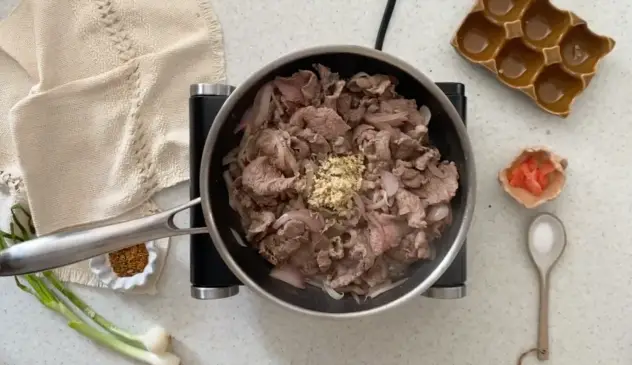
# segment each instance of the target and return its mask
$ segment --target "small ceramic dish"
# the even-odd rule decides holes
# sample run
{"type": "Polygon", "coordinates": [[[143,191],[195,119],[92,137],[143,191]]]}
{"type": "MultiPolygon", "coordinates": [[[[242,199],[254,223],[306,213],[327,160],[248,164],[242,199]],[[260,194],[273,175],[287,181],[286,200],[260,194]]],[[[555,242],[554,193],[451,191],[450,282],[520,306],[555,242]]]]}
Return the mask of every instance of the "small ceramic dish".
{"type": "Polygon", "coordinates": [[[565,171],[568,164],[567,160],[555,154],[545,147],[530,147],[524,149],[504,168],[498,174],[499,181],[504,190],[513,198],[518,202],[527,208],[531,209],[536,207],[559,196],[565,184],[566,179],[566,175],[565,171]],[[548,163],[551,170],[547,178],[548,182],[539,195],[535,195],[529,191],[523,188],[515,186],[510,182],[512,171],[529,159],[535,160],[537,164],[548,163]]]}
{"type": "Polygon", "coordinates": [[[157,251],[154,240],[145,244],[148,252],[148,262],[143,272],[127,277],[119,277],[113,270],[110,264],[109,255],[107,254],[95,257],[89,260],[89,266],[91,270],[101,282],[111,289],[121,291],[127,291],[137,287],[141,287],[145,285],[149,277],[155,273],[157,264],[157,251]]]}

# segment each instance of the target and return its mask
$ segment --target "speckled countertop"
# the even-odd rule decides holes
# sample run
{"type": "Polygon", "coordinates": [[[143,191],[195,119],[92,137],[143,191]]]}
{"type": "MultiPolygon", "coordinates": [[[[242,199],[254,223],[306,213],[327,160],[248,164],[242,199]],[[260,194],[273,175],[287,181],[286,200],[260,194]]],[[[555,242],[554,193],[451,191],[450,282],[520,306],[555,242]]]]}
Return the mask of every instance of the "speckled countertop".
{"type": "MultiPolygon", "coordinates": [[[[576,101],[570,118],[563,120],[540,111],[529,99],[502,86],[486,71],[473,67],[457,56],[448,42],[472,2],[459,0],[427,1],[399,0],[385,44],[384,50],[404,59],[438,81],[465,82],[469,99],[468,126],[476,155],[479,189],[474,223],[469,235],[469,296],[459,301],[440,301],[421,298],[384,315],[360,320],[339,322],[310,319],[284,311],[243,289],[239,296],[221,301],[200,302],[189,298],[188,248],[186,236],[173,245],[157,297],[125,296],[83,288],[79,291],[96,309],[123,326],[142,331],[152,323],[161,323],[175,335],[175,350],[187,365],[220,364],[514,364],[518,354],[536,343],[537,280],[525,250],[524,229],[530,215],[504,195],[496,181],[496,171],[525,144],[547,144],[569,159],[569,184],[560,199],[542,209],[557,213],[567,225],[569,244],[552,278],[551,307],[551,365],[592,364],[632,364],[632,189],[629,182],[629,162],[632,155],[632,96],[625,88],[632,85],[632,32],[632,3],[625,1],[558,0],[554,3],[584,16],[594,30],[617,40],[615,51],[606,58],[588,90],[576,101]]],[[[269,60],[289,51],[318,44],[347,43],[372,46],[385,0],[311,1],[277,0],[273,2],[213,0],[224,30],[230,83],[238,83],[269,60]]],[[[0,364],[21,365],[52,364],[128,364],[118,356],[100,349],[65,328],[64,323],[29,296],[17,290],[11,278],[0,279],[0,364]]],[[[166,206],[187,200],[186,186],[162,194],[161,201],[166,206]]],[[[14,0],[0,0],[0,12],[5,14],[14,0]]],[[[524,364],[535,364],[537,360],[530,358],[524,364]]]]}

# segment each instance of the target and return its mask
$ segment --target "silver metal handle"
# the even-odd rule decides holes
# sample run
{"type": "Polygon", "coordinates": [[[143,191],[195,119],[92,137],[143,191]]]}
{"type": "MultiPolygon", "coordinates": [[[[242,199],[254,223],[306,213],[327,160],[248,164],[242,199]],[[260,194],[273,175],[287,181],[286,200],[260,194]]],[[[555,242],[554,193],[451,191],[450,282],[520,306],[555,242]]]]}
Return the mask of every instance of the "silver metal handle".
{"type": "Polygon", "coordinates": [[[56,233],[36,238],[13,246],[0,252],[0,276],[11,276],[43,271],[67,265],[152,240],[179,235],[208,233],[207,227],[187,228],[178,228],[174,222],[174,218],[177,213],[200,203],[202,198],[197,198],[189,202],[173,209],[153,215],[124,222],[80,230],[56,233]]]}

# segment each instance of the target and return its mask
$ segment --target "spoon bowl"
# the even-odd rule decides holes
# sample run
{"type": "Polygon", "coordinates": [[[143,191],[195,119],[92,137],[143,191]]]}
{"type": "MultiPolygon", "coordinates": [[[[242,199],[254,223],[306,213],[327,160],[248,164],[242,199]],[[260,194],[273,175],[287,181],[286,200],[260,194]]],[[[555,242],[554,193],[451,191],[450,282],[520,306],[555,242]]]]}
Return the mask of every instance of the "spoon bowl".
{"type": "Polygon", "coordinates": [[[541,274],[546,274],[557,262],[561,256],[566,245],[566,234],[564,226],[560,219],[554,215],[549,213],[541,213],[536,216],[531,223],[528,230],[528,246],[530,255],[535,265],[541,274]]]}

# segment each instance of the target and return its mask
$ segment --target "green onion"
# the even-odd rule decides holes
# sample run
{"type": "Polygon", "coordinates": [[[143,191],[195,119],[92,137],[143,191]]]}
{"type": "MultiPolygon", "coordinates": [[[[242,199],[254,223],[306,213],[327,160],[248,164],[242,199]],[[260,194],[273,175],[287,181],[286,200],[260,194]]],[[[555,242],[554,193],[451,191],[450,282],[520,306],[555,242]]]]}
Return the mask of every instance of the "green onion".
{"type": "MultiPolygon", "coordinates": [[[[161,327],[151,328],[146,334],[139,336],[131,334],[119,328],[96,312],[70,289],[65,286],[51,271],[46,271],[41,276],[36,274],[28,274],[23,276],[26,285],[16,276],[15,281],[18,288],[38,299],[43,305],[67,319],[69,327],[98,344],[126,356],[151,365],[180,365],[180,359],[175,355],[166,351],[169,343],[169,334],[161,327]],[[60,293],[73,305],[75,310],[79,310],[105,331],[97,329],[82,319],[59,297],[60,293]],[[57,290],[52,290],[48,284],[57,290]]],[[[11,208],[12,220],[9,233],[0,230],[0,250],[10,247],[8,240],[13,244],[18,244],[28,240],[36,234],[29,212],[20,205],[16,205],[11,208]],[[19,220],[22,214],[27,221],[26,226],[19,220]]]]}

